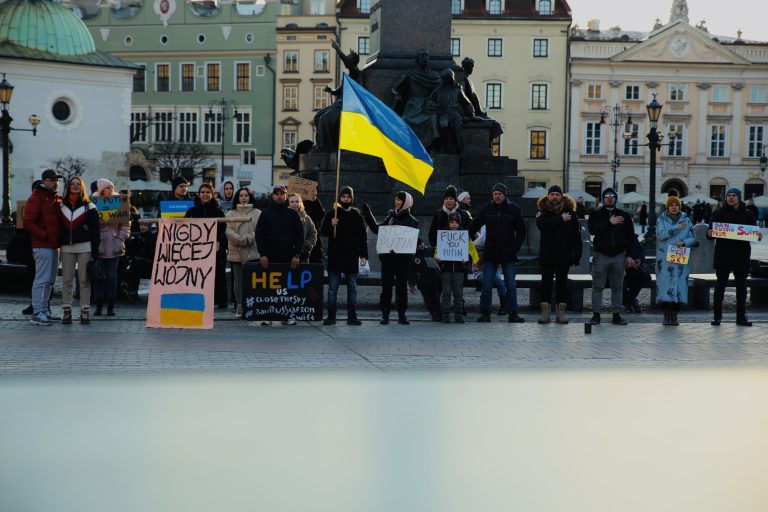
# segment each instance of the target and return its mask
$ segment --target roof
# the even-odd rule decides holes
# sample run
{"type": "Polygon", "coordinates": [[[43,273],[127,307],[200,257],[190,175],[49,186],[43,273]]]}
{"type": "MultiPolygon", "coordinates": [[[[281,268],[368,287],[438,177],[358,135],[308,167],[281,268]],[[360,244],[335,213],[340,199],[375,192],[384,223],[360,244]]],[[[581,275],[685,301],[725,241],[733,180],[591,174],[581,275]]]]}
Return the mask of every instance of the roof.
{"type": "Polygon", "coordinates": [[[8,0],[0,4],[0,43],[10,43],[17,46],[51,54],[72,56],[88,54],[97,50],[92,36],[84,23],[71,11],[65,7],[50,0],[8,0]]]}
{"type": "Polygon", "coordinates": [[[5,42],[0,42],[0,58],[4,58],[32,60],[96,66],[135,69],[141,69],[142,67],[102,51],[98,50],[82,55],[63,55],[42,51],[5,42]]]}

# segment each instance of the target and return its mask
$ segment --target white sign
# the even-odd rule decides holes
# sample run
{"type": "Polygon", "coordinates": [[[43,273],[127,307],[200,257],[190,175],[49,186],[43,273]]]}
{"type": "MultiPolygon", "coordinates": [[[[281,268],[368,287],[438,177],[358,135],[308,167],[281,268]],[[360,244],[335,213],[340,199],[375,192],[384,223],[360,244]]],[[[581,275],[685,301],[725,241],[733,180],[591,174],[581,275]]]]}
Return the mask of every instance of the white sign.
{"type": "Polygon", "coordinates": [[[418,229],[405,226],[380,226],[378,230],[378,235],[376,249],[378,254],[386,254],[394,252],[400,254],[415,254],[416,250],[419,233],[418,229]]]}
{"type": "Polygon", "coordinates": [[[437,257],[442,261],[468,261],[468,246],[469,238],[468,231],[464,230],[437,230],[437,257]]]}
{"type": "Polygon", "coordinates": [[[712,225],[712,238],[723,238],[754,242],[759,241],[760,228],[758,226],[713,222],[712,225]]]}
{"type": "Polygon", "coordinates": [[[685,265],[689,263],[690,252],[690,248],[684,247],[679,247],[675,245],[668,245],[666,257],[667,262],[685,265]]]}

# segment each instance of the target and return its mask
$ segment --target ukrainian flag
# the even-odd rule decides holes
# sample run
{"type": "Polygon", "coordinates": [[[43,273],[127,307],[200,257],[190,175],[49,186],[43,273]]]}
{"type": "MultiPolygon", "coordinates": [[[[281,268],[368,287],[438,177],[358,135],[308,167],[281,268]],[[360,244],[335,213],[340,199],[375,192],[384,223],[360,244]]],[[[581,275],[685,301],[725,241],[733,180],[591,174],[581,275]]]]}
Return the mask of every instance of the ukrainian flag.
{"type": "Polygon", "coordinates": [[[204,294],[198,293],[167,293],[161,295],[160,302],[160,324],[171,326],[177,326],[194,327],[203,325],[203,315],[205,308],[205,298],[204,294]]]}
{"type": "Polygon", "coordinates": [[[341,120],[339,148],[379,157],[383,160],[385,168],[389,176],[410,186],[424,194],[426,185],[434,169],[432,160],[415,134],[403,119],[360,85],[344,73],[343,80],[343,103],[341,120]]]}

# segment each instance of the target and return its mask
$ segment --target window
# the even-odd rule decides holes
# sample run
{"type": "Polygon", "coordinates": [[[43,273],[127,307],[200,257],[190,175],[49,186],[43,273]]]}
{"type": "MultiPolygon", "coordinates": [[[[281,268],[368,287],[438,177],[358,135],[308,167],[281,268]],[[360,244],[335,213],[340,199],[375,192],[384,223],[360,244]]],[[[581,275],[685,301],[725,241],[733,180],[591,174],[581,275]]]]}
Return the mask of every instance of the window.
{"type": "Polygon", "coordinates": [[[461,55],[461,39],[459,38],[451,38],[450,45],[451,43],[451,54],[453,57],[457,57],[461,55]]]}
{"type": "Polygon", "coordinates": [[[538,5],[538,11],[540,15],[549,15],[553,14],[552,5],[551,0],[539,0],[538,5]]]}
{"type": "Polygon", "coordinates": [[[211,144],[222,143],[222,131],[221,112],[206,112],[204,116],[203,135],[203,143],[211,144]]]}
{"type": "Polygon", "coordinates": [[[623,142],[623,154],[629,156],[636,156],[639,154],[639,150],[638,146],[639,142],[639,124],[632,124],[631,133],[629,140],[622,138],[623,142]]]}
{"type": "Polygon", "coordinates": [[[138,70],[134,73],[133,80],[133,93],[146,92],[146,68],[141,64],[142,68],[138,70]]]}
{"type": "Polygon", "coordinates": [[[587,99],[598,99],[602,98],[602,83],[592,82],[587,84],[587,99]]]}
{"type": "Polygon", "coordinates": [[[155,68],[156,76],[156,92],[170,92],[170,64],[156,64],[155,68]]]}
{"type": "Polygon", "coordinates": [[[131,142],[147,143],[147,130],[148,116],[147,112],[131,112],[130,138],[131,136],[131,142]]]}
{"type": "Polygon", "coordinates": [[[370,52],[370,36],[358,36],[358,49],[357,51],[359,55],[368,55],[370,52]]]}
{"type": "Polygon", "coordinates": [[[357,8],[359,13],[366,14],[370,13],[370,0],[357,0],[357,8]]]}
{"type": "Polygon", "coordinates": [[[501,156],[501,136],[499,135],[491,140],[491,152],[493,156],[501,156]]]}
{"type": "Polygon", "coordinates": [[[298,72],[299,59],[299,55],[298,51],[292,50],[286,50],[284,53],[284,72],[298,72]]]}
{"type": "Polygon", "coordinates": [[[670,156],[683,156],[684,130],[684,124],[669,124],[668,128],[671,131],[673,131],[677,134],[675,140],[669,145],[667,155],[670,156]]]}
{"type": "Polygon", "coordinates": [[[197,130],[198,112],[181,112],[179,115],[179,129],[178,142],[197,142],[197,130]]]}
{"type": "Polygon", "coordinates": [[[527,190],[532,190],[538,188],[547,188],[547,182],[545,181],[535,181],[531,180],[526,182],[527,188],[527,190]]]}
{"type": "Polygon", "coordinates": [[[530,130],[530,142],[529,159],[546,159],[546,130],[530,130]]]}
{"type": "Polygon", "coordinates": [[[487,83],[486,86],[486,109],[502,109],[502,84],[496,83],[487,83]]]}
{"type": "Polygon", "coordinates": [[[623,194],[626,194],[637,191],[637,184],[635,183],[624,183],[623,186],[623,194]]]}
{"type": "Polygon", "coordinates": [[[256,165],[256,157],[257,155],[256,150],[250,149],[243,149],[241,153],[241,163],[244,165],[256,165]]]}
{"type": "Polygon", "coordinates": [[[171,112],[154,112],[154,140],[157,142],[169,142],[173,141],[173,117],[171,112]]]}
{"type": "Polygon", "coordinates": [[[193,92],[195,89],[195,67],[194,63],[180,63],[180,73],[181,77],[180,90],[183,92],[193,92]]]}
{"type": "Polygon", "coordinates": [[[502,57],[502,39],[498,38],[489,38],[487,44],[487,56],[492,57],[502,57]]]}
{"type": "Polygon", "coordinates": [[[319,85],[315,84],[313,89],[314,93],[314,110],[319,110],[325,108],[329,106],[329,94],[325,90],[326,85],[319,85]]]}
{"type": "Polygon", "coordinates": [[[726,139],[727,129],[726,125],[710,125],[710,144],[709,157],[726,157],[726,139]]]}
{"type": "Polygon", "coordinates": [[[765,136],[766,132],[766,127],[761,125],[750,125],[747,130],[748,135],[747,148],[747,158],[758,158],[762,156],[762,151],[766,140],[765,136]]]}
{"type": "Polygon", "coordinates": [[[752,86],[749,91],[749,103],[766,103],[766,87],[760,86],[752,86]]]}
{"type": "Polygon", "coordinates": [[[314,72],[329,72],[329,50],[316,50],[314,53],[314,72]]]}
{"type": "Polygon", "coordinates": [[[236,70],[236,81],[235,79],[236,87],[235,91],[250,91],[251,87],[250,62],[238,62],[235,64],[236,70]]]}
{"type": "Polygon", "coordinates": [[[600,122],[587,122],[585,128],[585,155],[597,155],[601,154],[601,126],[600,122]]]}
{"type": "Polygon", "coordinates": [[[454,15],[461,15],[463,11],[462,6],[462,0],[452,0],[451,7],[451,14],[454,15]]]}
{"type": "Polygon", "coordinates": [[[533,84],[531,92],[531,110],[546,110],[548,107],[548,88],[547,84],[533,84]]]}
{"type": "Polygon", "coordinates": [[[548,57],[548,39],[533,39],[533,57],[538,58],[548,57]]]}
{"type": "Polygon", "coordinates": [[[492,15],[498,15],[502,14],[502,4],[501,0],[488,0],[487,7],[488,13],[492,15]]]}
{"type": "Polygon", "coordinates": [[[251,144],[251,111],[241,111],[234,117],[234,144],[251,144]]]}
{"type": "Polygon", "coordinates": [[[221,84],[220,83],[220,63],[208,63],[206,66],[206,91],[213,92],[220,91],[221,84]]]}
{"type": "Polygon", "coordinates": [[[284,127],[282,135],[282,146],[287,149],[294,150],[296,149],[298,135],[295,127],[284,127]]]}
{"type": "Polygon", "coordinates": [[[291,111],[298,110],[298,86],[293,84],[289,85],[283,85],[283,110],[289,110],[291,111]]]}
{"type": "Polygon", "coordinates": [[[677,84],[672,84],[674,85],[670,85],[669,91],[670,97],[670,101],[685,101],[685,86],[677,84]]]}
{"type": "Polygon", "coordinates": [[[712,86],[712,102],[728,102],[728,87],[723,85],[712,86]]]}
{"type": "Polygon", "coordinates": [[[627,85],[625,88],[625,100],[640,100],[640,87],[637,85],[627,85]]]}

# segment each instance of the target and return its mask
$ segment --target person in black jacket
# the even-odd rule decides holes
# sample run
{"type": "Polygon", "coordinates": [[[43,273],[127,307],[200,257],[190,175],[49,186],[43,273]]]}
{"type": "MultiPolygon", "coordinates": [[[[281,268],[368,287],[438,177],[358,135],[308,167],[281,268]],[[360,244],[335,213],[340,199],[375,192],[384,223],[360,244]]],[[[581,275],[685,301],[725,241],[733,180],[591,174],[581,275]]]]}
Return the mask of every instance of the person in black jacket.
{"type": "MultiPolygon", "coordinates": [[[[217,223],[217,236],[218,248],[216,258],[214,300],[220,309],[226,309],[228,305],[226,274],[227,246],[226,241],[226,223],[217,223]]],[[[226,216],[215,198],[215,191],[213,187],[210,183],[202,183],[198,190],[198,197],[194,199],[195,205],[188,210],[185,215],[186,218],[222,218],[226,216]]]]}
{"type": "Polygon", "coordinates": [[[172,179],[172,185],[170,193],[168,195],[167,200],[174,201],[191,201],[195,199],[188,192],[189,182],[182,176],[177,176],[172,179]]]}
{"type": "Polygon", "coordinates": [[[445,191],[442,208],[435,211],[431,222],[428,234],[429,243],[432,247],[436,247],[437,243],[437,230],[449,230],[448,217],[450,213],[457,212],[460,216],[460,230],[467,230],[472,219],[471,215],[465,210],[459,208],[457,197],[457,190],[453,185],[449,185],[445,191]]]}
{"type": "Polygon", "coordinates": [[[481,315],[477,322],[490,322],[493,284],[497,268],[501,265],[507,290],[505,303],[509,322],[519,323],[526,321],[517,314],[517,291],[515,282],[517,254],[525,237],[525,228],[519,207],[507,200],[507,188],[502,182],[493,185],[491,202],[482,207],[470,225],[469,234],[474,239],[482,226],[486,225],[486,237],[484,246],[483,281],[481,296],[481,315]]]}
{"type": "Polygon", "coordinates": [[[556,277],[556,297],[557,301],[556,322],[563,325],[569,322],[564,313],[566,305],[568,273],[571,265],[578,265],[582,256],[581,230],[578,218],[575,212],[576,204],[568,195],[563,195],[562,190],[557,184],[548,188],[548,195],[540,198],[537,204],[538,208],[536,223],[540,233],[540,242],[539,259],[541,275],[541,315],[537,323],[545,324],[550,322],[550,315],[553,277],[556,277]]]}
{"type": "MultiPolygon", "coordinates": [[[[751,245],[749,241],[745,241],[722,238],[717,238],[715,242],[714,264],[717,280],[714,294],[713,313],[713,319],[711,325],[716,326],[720,325],[722,318],[722,309],[725,290],[730,273],[733,272],[736,288],[736,324],[742,326],[752,326],[752,322],[747,319],[746,310],[746,281],[750,263],[751,245]]],[[[707,233],[708,238],[712,240],[712,222],[747,225],[756,225],[755,217],[742,201],[742,192],[734,187],[727,190],[725,206],[713,212],[707,233]]],[[[762,232],[758,238],[762,240],[762,232]]]]}
{"type": "MultiPolygon", "coordinates": [[[[392,253],[388,254],[380,254],[381,268],[382,291],[380,297],[380,305],[382,316],[380,323],[384,325],[388,324],[391,309],[392,293],[392,286],[395,285],[396,303],[399,324],[405,325],[409,324],[406,315],[408,300],[407,294],[413,254],[392,253]]],[[[362,206],[364,217],[368,226],[374,234],[378,234],[380,226],[394,225],[405,226],[418,229],[418,220],[410,214],[410,209],[413,205],[413,198],[408,192],[398,191],[394,198],[394,209],[390,210],[387,216],[381,223],[377,223],[367,203],[362,206]]],[[[415,283],[412,283],[411,291],[415,293],[415,283]]]]}
{"type": "Polygon", "coordinates": [[[635,253],[633,241],[635,237],[633,222],[630,214],[616,207],[618,196],[615,190],[609,187],[603,191],[601,207],[588,217],[588,226],[590,234],[594,236],[593,247],[592,280],[593,278],[592,299],[593,317],[589,320],[594,326],[601,322],[600,313],[603,301],[603,291],[606,284],[606,278],[610,280],[611,296],[612,324],[627,325],[626,321],[621,317],[620,312],[624,309],[622,300],[625,269],[634,265],[635,253]]]}
{"type": "Polygon", "coordinates": [[[342,274],[346,275],[347,283],[347,325],[362,325],[356,314],[357,296],[357,279],[360,264],[365,264],[368,257],[367,240],[367,233],[364,220],[359,210],[352,207],[354,199],[354,192],[351,186],[345,186],[340,189],[338,205],[334,205],[334,209],[326,214],[321,225],[320,234],[328,238],[328,260],[327,269],[329,285],[327,295],[327,303],[328,313],[327,318],[323,321],[323,325],[332,325],[336,324],[337,300],[337,294],[342,274]]]}
{"type": "MultiPolygon", "coordinates": [[[[255,240],[260,256],[260,265],[266,269],[272,263],[290,263],[292,269],[298,268],[304,241],[304,228],[298,212],[288,207],[287,198],[287,188],[283,185],[274,185],[272,193],[272,203],[263,209],[256,226],[255,233],[255,240]]],[[[283,320],[283,325],[293,325],[297,322],[292,319],[283,320]]],[[[262,321],[262,325],[270,325],[272,321],[262,321]]]]}

